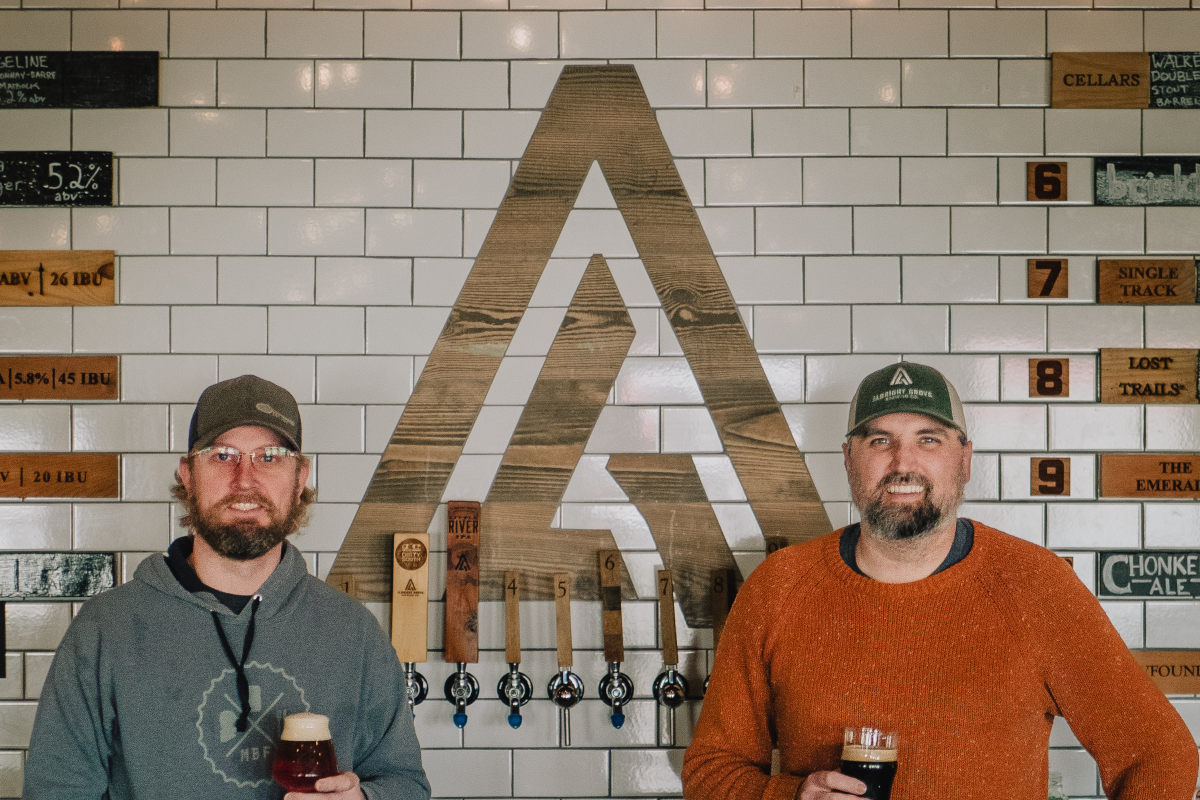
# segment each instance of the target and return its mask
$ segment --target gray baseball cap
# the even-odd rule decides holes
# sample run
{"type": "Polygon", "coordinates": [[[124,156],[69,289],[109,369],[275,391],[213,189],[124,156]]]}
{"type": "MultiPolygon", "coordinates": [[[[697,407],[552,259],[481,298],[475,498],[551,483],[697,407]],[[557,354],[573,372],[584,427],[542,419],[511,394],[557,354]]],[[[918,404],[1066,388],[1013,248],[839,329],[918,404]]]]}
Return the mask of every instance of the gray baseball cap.
{"type": "Polygon", "coordinates": [[[931,367],[913,362],[902,361],[871,373],[862,380],[850,404],[847,436],[852,435],[865,424],[884,415],[895,413],[917,413],[933,418],[966,434],[966,421],[959,395],[953,386],[940,372],[931,367]]]}
{"type": "Polygon", "coordinates": [[[210,446],[221,434],[233,428],[248,425],[260,426],[278,433],[289,448],[301,451],[301,420],[298,406],[292,394],[279,385],[254,375],[243,375],[210,386],[203,391],[198,400],[190,422],[188,446],[189,451],[210,446]]]}

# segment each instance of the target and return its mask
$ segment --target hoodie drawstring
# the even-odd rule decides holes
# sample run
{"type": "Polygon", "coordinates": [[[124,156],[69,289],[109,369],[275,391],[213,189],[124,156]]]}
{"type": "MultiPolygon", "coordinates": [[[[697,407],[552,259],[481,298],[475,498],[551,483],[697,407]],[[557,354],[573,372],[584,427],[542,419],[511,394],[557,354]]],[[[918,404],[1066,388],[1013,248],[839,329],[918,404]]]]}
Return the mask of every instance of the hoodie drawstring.
{"type": "Polygon", "coordinates": [[[238,694],[241,705],[241,713],[236,724],[236,731],[245,732],[249,726],[250,702],[248,680],[245,673],[245,664],[251,649],[255,632],[255,619],[258,607],[262,599],[261,595],[254,595],[251,606],[251,616],[247,628],[243,644],[240,662],[234,655],[216,611],[211,612],[222,646],[228,659],[235,669],[236,673],[238,694]]]}

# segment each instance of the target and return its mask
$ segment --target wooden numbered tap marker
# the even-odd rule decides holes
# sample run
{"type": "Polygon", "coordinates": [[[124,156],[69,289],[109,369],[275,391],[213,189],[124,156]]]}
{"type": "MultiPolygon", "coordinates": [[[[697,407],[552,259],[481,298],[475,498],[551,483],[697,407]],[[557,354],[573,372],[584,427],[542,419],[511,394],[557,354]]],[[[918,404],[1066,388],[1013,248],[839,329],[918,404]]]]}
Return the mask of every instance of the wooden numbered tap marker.
{"type": "MultiPolygon", "coordinates": [[[[715,657],[721,635],[734,598],[737,577],[734,570],[720,569],[713,571],[713,575],[710,595],[713,623],[713,656],[715,657]]],[[[707,677],[704,684],[704,691],[707,691],[709,680],[707,677]]]]}
{"type": "Polygon", "coordinates": [[[1035,496],[1053,496],[1066,497],[1071,495],[1070,470],[1071,459],[1066,457],[1031,457],[1030,462],[1030,495],[1035,496]]]}
{"type": "Polygon", "coordinates": [[[1062,202],[1068,200],[1068,164],[1064,162],[1027,162],[1027,202],[1062,202]]]}
{"type": "Polygon", "coordinates": [[[605,550],[599,552],[600,582],[603,642],[607,671],[598,688],[601,699],[611,708],[610,721],[614,728],[621,728],[625,720],[624,709],[633,695],[633,681],[620,669],[624,658],[622,610],[621,606],[622,562],[619,550],[605,550]]]}
{"type": "Polygon", "coordinates": [[[455,706],[454,721],[457,727],[464,727],[467,721],[466,709],[479,695],[479,683],[466,669],[466,664],[478,662],[478,614],[480,571],[480,503],[472,501],[449,501],[448,507],[447,560],[445,615],[445,662],[456,664],[456,671],[449,676],[444,687],[445,697],[455,706]]]}
{"type": "Polygon", "coordinates": [[[521,659],[520,632],[520,574],[515,571],[506,571],[504,575],[505,597],[505,653],[509,671],[500,678],[497,687],[498,698],[509,707],[508,723],[514,729],[519,728],[522,721],[520,710],[532,697],[532,684],[528,676],[518,670],[521,659]]]}
{"type": "Polygon", "coordinates": [[[1029,386],[1029,397],[1034,398],[1067,399],[1070,394],[1070,358],[1030,358],[1028,362],[1029,386]]]}
{"type": "Polygon", "coordinates": [[[559,718],[560,746],[571,746],[570,726],[570,709],[583,698],[584,686],[579,676],[571,670],[573,663],[573,647],[571,617],[571,590],[572,578],[569,573],[555,573],[553,577],[555,598],[557,659],[558,671],[548,684],[547,689],[549,697],[559,708],[559,718]]]}
{"type": "Polygon", "coordinates": [[[428,681],[415,668],[415,664],[426,662],[428,657],[428,639],[427,635],[428,613],[429,534],[425,533],[398,533],[393,535],[393,562],[391,634],[392,643],[405,670],[407,696],[411,708],[425,700],[428,692],[428,681]]]}
{"type": "Polygon", "coordinates": [[[1027,260],[1027,296],[1031,298],[1054,298],[1058,299],[1067,298],[1069,287],[1068,283],[1069,271],[1067,258],[1032,258],[1027,260]]]}
{"type": "Polygon", "coordinates": [[[671,570],[664,569],[657,572],[659,618],[664,668],[656,678],[653,685],[653,694],[658,703],[667,710],[667,727],[666,746],[675,746],[675,723],[674,710],[686,700],[688,692],[687,681],[678,670],[679,661],[676,628],[673,580],[671,570]]]}

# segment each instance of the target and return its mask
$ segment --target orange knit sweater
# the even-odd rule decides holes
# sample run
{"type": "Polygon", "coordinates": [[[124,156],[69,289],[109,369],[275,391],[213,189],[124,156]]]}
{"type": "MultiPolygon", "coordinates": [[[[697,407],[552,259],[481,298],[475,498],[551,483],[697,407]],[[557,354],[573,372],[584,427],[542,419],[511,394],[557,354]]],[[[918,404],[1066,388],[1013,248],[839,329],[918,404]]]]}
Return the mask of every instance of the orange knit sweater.
{"type": "Polygon", "coordinates": [[[1049,739],[1053,716],[1065,716],[1079,740],[1098,761],[1107,797],[1122,800],[1190,800],[1197,778],[1197,748],[1180,716],[1139,667],[1096,600],[1061,558],[1037,546],[974,522],[974,545],[963,561],[922,581],[887,585],[854,573],[838,555],[839,531],[812,542],[783,549],[766,560],[744,583],[724,628],[704,706],[683,765],[684,797],[729,800],[792,799],[805,774],[838,766],[843,726],[871,724],[900,732],[899,769],[892,793],[893,800],[1046,800],[1049,739]],[[781,752],[781,774],[768,775],[773,741],[781,752]]]}

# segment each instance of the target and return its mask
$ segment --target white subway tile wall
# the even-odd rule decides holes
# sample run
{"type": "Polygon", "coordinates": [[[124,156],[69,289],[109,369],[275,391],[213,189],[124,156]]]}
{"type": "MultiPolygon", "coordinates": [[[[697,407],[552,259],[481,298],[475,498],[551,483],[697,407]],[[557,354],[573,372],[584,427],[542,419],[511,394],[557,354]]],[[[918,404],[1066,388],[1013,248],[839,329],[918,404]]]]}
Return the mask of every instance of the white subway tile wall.
{"type": "MultiPolygon", "coordinates": [[[[114,250],[118,261],[116,307],[0,307],[0,354],[117,354],[122,382],[117,402],[0,402],[0,451],[121,452],[121,501],[0,501],[0,550],[117,550],[124,575],[180,532],[168,491],[196,395],[212,381],[254,371],[288,386],[301,402],[319,496],[309,528],[296,538],[317,575],[328,572],[395,425],[455,301],[563,65],[592,61],[633,63],[770,381],[834,525],[854,520],[840,450],[848,399],[862,374],[903,357],[926,361],[950,375],[965,400],[977,453],[963,513],[1074,557],[1077,574],[1093,589],[1097,549],[1200,549],[1200,515],[1195,502],[1099,498],[1099,452],[1200,452],[1200,407],[1100,404],[1097,388],[1099,347],[1200,348],[1200,306],[1097,306],[1097,258],[1200,255],[1200,208],[1095,208],[1091,188],[1092,157],[1197,155],[1200,110],[1049,110],[1049,54],[1058,51],[1200,50],[1200,15],[1183,0],[877,0],[738,0],[710,3],[639,0],[242,0],[204,9],[186,0],[11,0],[0,4],[0,50],[156,50],[162,55],[158,109],[0,110],[0,149],[110,149],[116,156],[114,208],[0,208],[0,248],[114,250]],[[1069,200],[1057,204],[1026,200],[1027,161],[1067,162],[1069,200]],[[1027,259],[1066,259],[1067,298],[1029,297],[1027,259]],[[1049,401],[1030,392],[1031,362],[1048,357],[1069,364],[1069,389],[1049,401]],[[1038,494],[1033,458],[1070,459],[1071,495],[1038,494]]],[[[744,572],[762,560],[761,532],[604,176],[592,168],[451,480],[450,495],[482,500],[590,255],[604,254],[636,329],[635,340],[569,486],[555,526],[612,530],[640,596],[625,605],[625,637],[637,695],[619,732],[594,692],[604,669],[597,602],[574,602],[576,663],[589,695],[572,713],[572,747],[560,748],[558,713],[540,688],[555,670],[553,605],[524,603],[525,665],[536,692],[515,732],[493,686],[504,671],[501,604],[481,604],[481,698],[459,732],[441,695],[441,602],[430,607],[430,696],[415,718],[435,797],[677,797],[680,765],[701,700],[676,711],[674,743],[649,687],[660,667],[653,570],[662,564],[647,525],[604,468],[609,453],[692,453],[722,529],[744,572]]],[[[7,604],[7,678],[0,680],[0,798],[19,797],[24,753],[43,678],[74,607],[26,602],[7,604]]],[[[1104,607],[1132,648],[1200,648],[1200,601],[1105,600],[1104,607]]],[[[1094,763],[1064,725],[1052,737],[1051,763],[1075,798],[1101,795],[1094,763]]],[[[697,689],[711,664],[711,636],[678,618],[684,673],[697,689]]],[[[1200,735],[1200,700],[1173,697],[1195,735],[1200,735]]],[[[431,597],[440,596],[444,556],[433,553],[431,597]]],[[[434,551],[444,550],[444,510],[433,520],[434,551]]],[[[368,607],[386,625],[386,603],[368,607]]]]}

